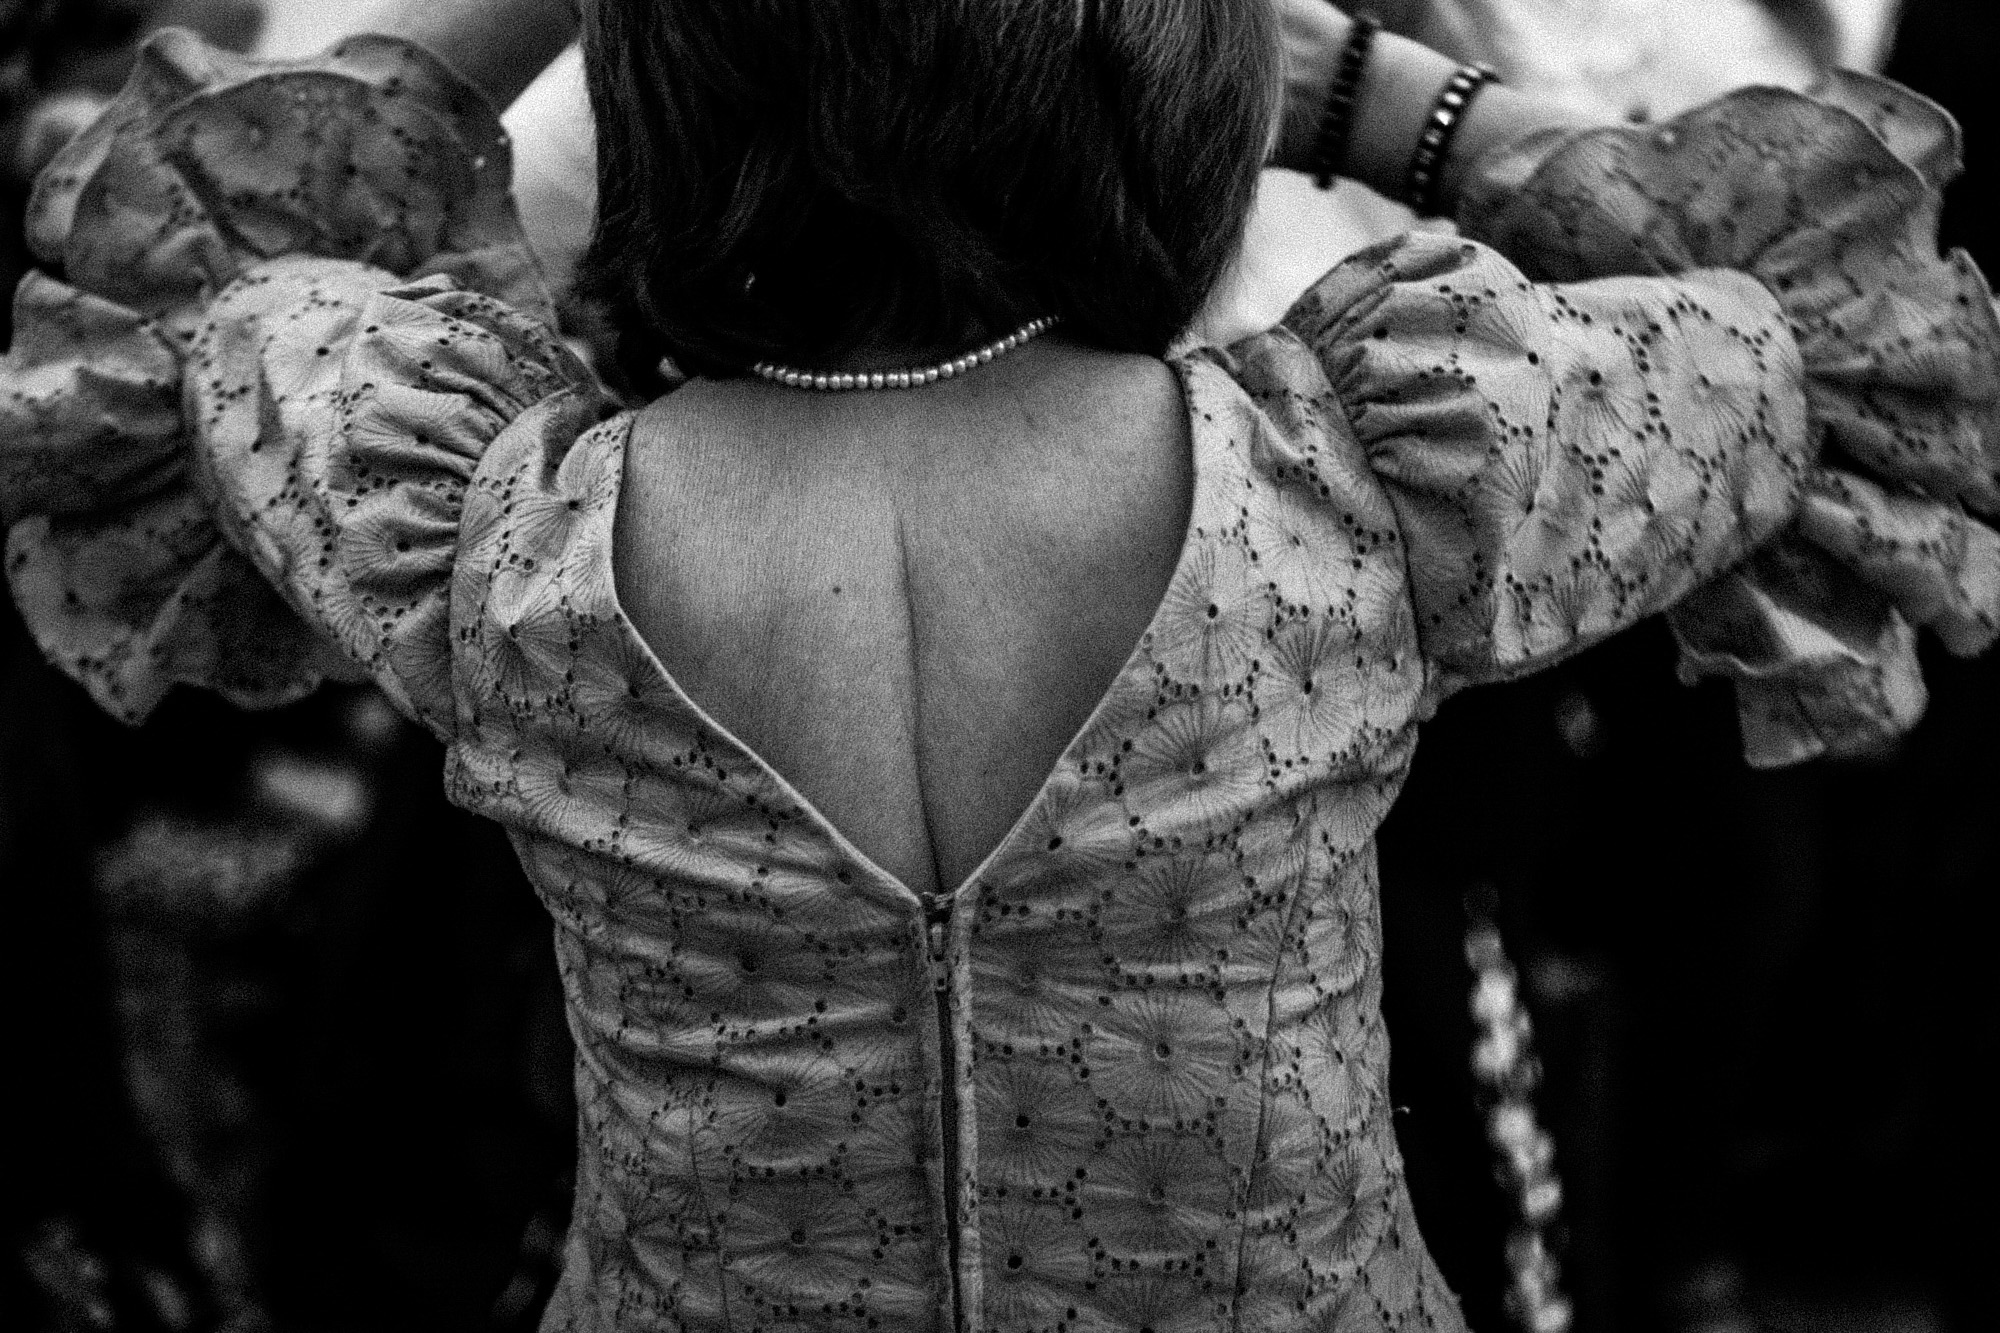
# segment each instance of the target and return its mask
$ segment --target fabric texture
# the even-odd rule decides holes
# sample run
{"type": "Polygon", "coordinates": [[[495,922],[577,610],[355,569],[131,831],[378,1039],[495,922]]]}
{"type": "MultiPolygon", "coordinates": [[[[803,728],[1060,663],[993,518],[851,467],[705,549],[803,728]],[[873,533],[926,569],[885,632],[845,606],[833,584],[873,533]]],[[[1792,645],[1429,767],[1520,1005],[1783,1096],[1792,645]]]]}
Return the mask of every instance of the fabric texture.
{"type": "Polygon", "coordinates": [[[1398,239],[1342,264],[1269,333],[1175,357],[1193,435],[1194,509],[1168,590],[1116,678],[1002,843],[951,893],[917,894],[878,867],[671,680],[617,603],[610,543],[631,423],[557,338],[504,200],[505,153],[473,96],[417,51],[371,40],[310,66],[237,66],[174,37],[156,43],[110,121],[60,159],[38,203],[37,243],[65,275],[24,284],[19,342],[0,370],[0,481],[14,594],[51,659],[132,719],[179,681],[266,703],[305,691],[337,661],[368,675],[445,740],[451,799],[504,825],[550,914],[578,1053],[579,1161],[574,1220],[548,1330],[1458,1330],[1464,1323],[1413,1222],[1389,1111],[1374,833],[1406,775],[1420,723],[1451,689],[1524,673],[1668,607],[1724,648],[1742,642],[1723,588],[1808,586],[1742,561],[1807,550],[1936,624],[1994,590],[1950,553],[1975,539],[1963,512],[1817,460],[1831,410],[1774,283],[1718,268],[1539,285],[1487,244],[1427,233],[1398,239]],[[1887,548],[1872,538],[1891,519],[1921,526],[1923,541],[1887,548]]]}
{"type": "Polygon", "coordinates": [[[1527,140],[1484,158],[1461,199],[1460,226],[1508,253],[1534,278],[1671,273],[1710,265],[1753,273],[1778,297],[1803,359],[1815,430],[1827,451],[1797,524],[1772,548],[1671,613],[1687,676],[1718,675],[1736,680],[1747,758],[1760,766],[1879,746],[1913,725],[1925,702],[1911,625],[1928,626],[1961,655],[1983,650],[2000,630],[2000,539],[1974,517],[2000,514],[2000,328],[1986,282],[1962,251],[1941,259],[1935,242],[1942,189],[1961,170],[1957,127],[1939,107],[1884,79],[1836,71],[1813,97],[1771,88],[1745,90],[1655,128],[1599,130],[1527,140]]]}
{"type": "Polygon", "coordinates": [[[31,620],[64,627],[41,642],[111,713],[136,722],[176,683],[201,684],[251,707],[300,698],[326,676],[355,674],[223,538],[197,479],[182,410],[185,356],[211,300],[255,262],[296,251],[349,259],[398,274],[456,273],[462,286],[506,299],[533,319],[554,318],[508,200],[508,154],[493,113],[433,56],[405,43],[366,37],[339,43],[316,62],[264,63],[226,53],[173,29],[146,45],[128,84],[107,114],[59,155],[39,180],[27,221],[31,249],[63,279],[32,272],[15,293],[16,332],[0,404],[0,520],[9,523],[8,578],[31,620]]]}

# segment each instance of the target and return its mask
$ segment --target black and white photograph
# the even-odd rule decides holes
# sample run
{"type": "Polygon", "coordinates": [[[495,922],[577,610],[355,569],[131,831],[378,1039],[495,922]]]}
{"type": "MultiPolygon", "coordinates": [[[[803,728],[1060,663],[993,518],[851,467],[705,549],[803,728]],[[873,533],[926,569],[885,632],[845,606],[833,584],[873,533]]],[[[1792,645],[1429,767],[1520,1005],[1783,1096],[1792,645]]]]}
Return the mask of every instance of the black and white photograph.
{"type": "Polygon", "coordinates": [[[2000,885],[2000,215],[2000,10],[1957,0],[0,0],[0,1104],[0,1329],[32,1333],[1989,1333],[2000,1325],[2000,885]]]}

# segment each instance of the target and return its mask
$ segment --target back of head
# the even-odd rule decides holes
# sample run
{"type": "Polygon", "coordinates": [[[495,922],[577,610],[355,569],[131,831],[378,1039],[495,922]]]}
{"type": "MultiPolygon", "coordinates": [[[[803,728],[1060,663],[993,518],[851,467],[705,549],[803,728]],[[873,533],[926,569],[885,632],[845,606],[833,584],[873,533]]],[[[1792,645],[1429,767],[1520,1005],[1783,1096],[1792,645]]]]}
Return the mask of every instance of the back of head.
{"type": "Polygon", "coordinates": [[[621,328],[629,367],[670,355],[690,372],[728,373],[763,359],[820,366],[868,349],[956,348],[1044,315],[1061,316],[1071,337],[1110,350],[1158,354],[1192,319],[1236,248],[1278,102],[1278,50],[1269,0],[588,0],[584,42],[599,139],[600,220],[589,267],[621,328]]]}

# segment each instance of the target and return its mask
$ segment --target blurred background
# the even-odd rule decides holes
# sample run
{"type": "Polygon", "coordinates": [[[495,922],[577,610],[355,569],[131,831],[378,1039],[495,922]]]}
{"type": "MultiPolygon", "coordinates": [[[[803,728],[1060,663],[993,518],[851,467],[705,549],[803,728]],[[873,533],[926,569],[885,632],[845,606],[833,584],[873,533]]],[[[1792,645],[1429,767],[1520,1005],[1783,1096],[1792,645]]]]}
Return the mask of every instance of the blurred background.
{"type": "MultiPolygon", "coordinates": [[[[1655,625],[1528,682],[1457,698],[1427,730],[1410,787],[1382,834],[1388,991],[1398,1125],[1424,1230],[1478,1330],[1500,1330],[1510,1208],[1475,1104],[1465,902],[1491,903],[1521,975],[1545,1074],[1538,1101],[1568,1193],[1556,1235],[1579,1329],[1591,1333],[1983,1333],[1991,1316],[2000,1148],[1978,1071],[2000,1066],[2000,661],[1927,660],[1931,715],[1897,753],[1760,774],[1742,767],[1728,692],[1675,684],[1671,643],[1655,625]]],[[[0,602],[0,1033],[17,1128],[0,1141],[0,1328],[31,1330],[517,1330],[535,1327],[566,1223],[572,1138],[569,1054],[545,920],[499,832],[443,804],[437,747],[367,689],[330,689],[296,707],[256,716],[183,692],[142,731],[117,727],[47,667],[0,602]]],[[[1376,6],[1391,25],[1613,118],[1654,119],[1747,81],[1806,85],[1827,62],[1882,69],[1940,101],[1966,125],[1968,175],[1949,200],[1945,238],[2000,272],[1991,213],[1976,202],[2000,152],[1992,101],[2000,28],[1984,0],[1401,0],[1376,6]]],[[[239,48],[303,54],[352,20],[346,6],[291,0],[0,0],[0,280],[9,290],[25,263],[18,224],[33,169],[120,82],[141,33],[176,22],[239,48]]],[[[1266,181],[1244,263],[1210,317],[1211,333],[1270,322],[1319,271],[1409,217],[1345,183],[1327,196],[1275,172],[1266,181]]],[[[567,62],[510,112],[525,219],[553,274],[564,274],[588,236],[590,130],[567,62]]]]}

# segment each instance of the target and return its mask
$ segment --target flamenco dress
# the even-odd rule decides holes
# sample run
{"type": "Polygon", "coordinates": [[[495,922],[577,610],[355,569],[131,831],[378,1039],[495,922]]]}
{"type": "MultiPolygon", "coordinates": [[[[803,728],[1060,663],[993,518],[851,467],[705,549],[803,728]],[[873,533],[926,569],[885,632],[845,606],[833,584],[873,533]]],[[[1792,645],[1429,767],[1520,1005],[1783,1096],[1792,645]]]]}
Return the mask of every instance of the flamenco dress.
{"type": "Polygon", "coordinates": [[[1983,279],[1933,244],[1938,189],[1957,167],[1956,132],[1941,111],[1886,82],[1840,75],[1814,96],[1752,89],[1658,126],[1533,137],[1481,161],[1452,234],[1411,233],[1341,263],[1267,333],[1172,355],[1191,425],[1195,499],[1169,588],[1116,676],[1003,841],[951,892],[919,895],[879,868],[670,677],[618,604],[610,543],[632,417],[566,344],[508,199],[508,147],[489,106],[431,55],[388,38],[355,38],[306,63],[252,63],[171,32],[152,41],[120,100],[44,174],[29,221],[42,271],[18,289],[15,344],[0,367],[0,497],[11,591],[47,656],[114,714],[136,723],[177,683],[264,708],[299,698],[325,679],[366,677],[443,741],[449,799],[503,824],[551,918],[577,1055],[578,1165],[572,1230],[544,1329],[1250,1331],[1463,1328],[1412,1217],[1388,1103],[1374,832],[1406,777],[1420,725],[1452,691],[1533,671],[1655,612],[1670,616],[1689,672],[1735,679],[1749,760],[1769,765],[1870,745],[1913,725],[1923,706],[1914,627],[1972,653],[2000,627],[2000,539],[1976,517],[2000,510],[2000,331],[1983,279]]]}

